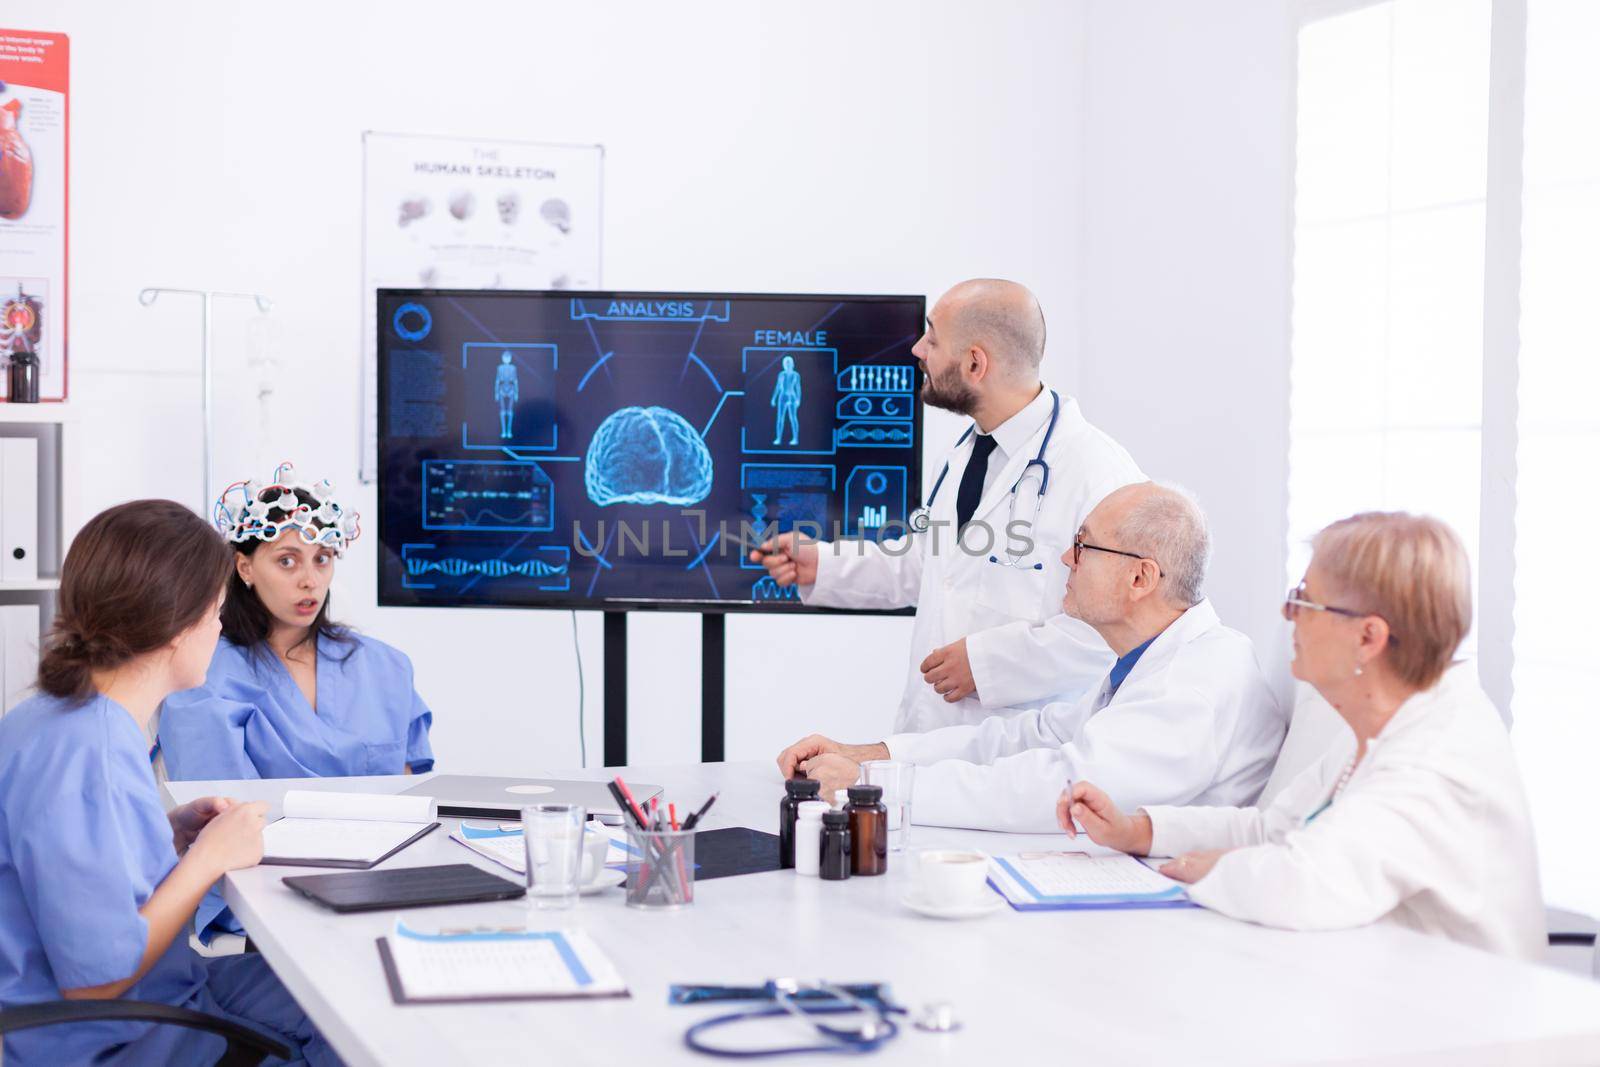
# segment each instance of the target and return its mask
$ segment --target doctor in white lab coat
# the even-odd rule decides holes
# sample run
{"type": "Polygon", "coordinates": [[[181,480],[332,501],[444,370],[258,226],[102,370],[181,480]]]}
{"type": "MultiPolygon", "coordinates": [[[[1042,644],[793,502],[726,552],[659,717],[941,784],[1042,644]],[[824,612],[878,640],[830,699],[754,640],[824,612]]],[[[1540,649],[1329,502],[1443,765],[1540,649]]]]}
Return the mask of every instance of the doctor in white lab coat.
{"type": "Polygon", "coordinates": [[[916,609],[905,687],[894,721],[896,732],[926,731],[1078,696],[1101,679],[1115,657],[1091,628],[1059,612],[1059,593],[1065,577],[1061,554],[1089,511],[1110,492],[1144,477],[1126,451],[1085,419],[1076,401],[1043,385],[1038,374],[1044,348],[1044,320],[1033,294],[1017,283],[976,279],[956,286],[935,303],[914,353],[925,364],[924,402],[973,417],[973,425],[946,457],[925,514],[929,524],[892,539],[811,543],[784,533],[753,553],[780,585],[799,584],[802,602],[828,608],[916,609]]]}
{"type": "Polygon", "coordinates": [[[1067,613],[1092,625],[1119,657],[1097,689],[1078,701],[921,734],[898,734],[877,745],[847,746],[813,735],[780,754],[780,770],[822,779],[824,793],[855,780],[862,760],[889,758],[917,763],[911,816],[917,823],[1021,832],[1049,832],[1055,828],[1055,801],[1067,782],[1089,777],[1124,804],[1249,804],[1259,796],[1283,739],[1287,723],[1245,636],[1224,626],[1201,592],[1209,544],[1203,517],[1191,499],[1176,489],[1145,483],[1119,489],[1092,511],[1066,557],[1072,573],[1062,605],[1067,613]]]}
{"type": "Polygon", "coordinates": [[[1093,782],[1079,782],[1059,801],[1058,819],[1074,818],[1096,842],[1131,853],[1175,856],[1161,871],[1191,884],[1190,897],[1211,910],[1266,925],[1305,930],[1339,929],[1382,920],[1522,959],[1540,960],[1547,945],[1533,832],[1524,791],[1503,723],[1478,682],[1474,663],[1450,663],[1472,620],[1468,559],[1455,533],[1437,519],[1375,512],[1343,520],[1320,532],[1304,582],[1288,596],[1284,612],[1295,623],[1293,674],[1315,686],[1351,729],[1321,762],[1300,773],[1268,808],[1150,806],[1129,816],[1093,782]]]}

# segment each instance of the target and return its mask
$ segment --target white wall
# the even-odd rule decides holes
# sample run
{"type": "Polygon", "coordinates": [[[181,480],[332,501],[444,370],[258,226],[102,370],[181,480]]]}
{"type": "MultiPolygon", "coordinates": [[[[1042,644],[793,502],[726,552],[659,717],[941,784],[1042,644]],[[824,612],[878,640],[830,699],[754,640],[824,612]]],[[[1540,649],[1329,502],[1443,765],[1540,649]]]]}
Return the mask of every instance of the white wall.
{"type": "MultiPolygon", "coordinates": [[[[605,283],[624,288],[938,292],[960,277],[1000,273],[1036,288],[1051,320],[1050,381],[1082,395],[1089,416],[1126,443],[1150,473],[1196,489],[1212,518],[1217,546],[1210,589],[1225,617],[1256,637],[1275,672],[1284,543],[1292,52],[1288,4],[1261,0],[822,4],[473,3],[442,9],[418,0],[353,4],[11,0],[7,24],[72,34],[72,391],[87,437],[78,514],[132,497],[164,494],[200,505],[197,308],[171,299],[142,309],[135,292],[150,284],[264,291],[277,302],[271,317],[223,305],[218,320],[218,480],[266,473],[279,458],[335,480],[375,517],[373,489],[356,485],[362,129],[432,132],[606,144],[605,283]]],[[[454,769],[505,772],[577,763],[577,682],[567,613],[376,609],[373,522],[336,584],[338,614],[410,653],[436,715],[435,748],[454,769]]],[[[754,759],[811,728],[862,740],[885,733],[903,675],[907,620],[731,617],[729,624],[729,756],[754,759]]],[[[633,618],[631,759],[643,762],[698,757],[698,617],[641,613],[633,618]]],[[[581,614],[590,762],[600,757],[600,617],[581,614]]],[[[960,424],[930,418],[929,477],[960,424]]]]}
{"type": "MultiPolygon", "coordinates": [[[[275,3],[10,0],[6,24],[72,35],[71,391],[88,439],[77,504],[84,516],[121,499],[160,494],[199,504],[197,309],[169,298],[147,310],[134,297],[147,284],[263,291],[277,302],[265,320],[242,305],[219,310],[218,481],[267,473],[279,458],[335,480],[374,518],[373,490],[356,486],[360,248],[360,132],[366,128],[606,144],[605,283],[622,288],[938,292],[961,277],[998,273],[1026,280],[1043,298],[1055,340],[1046,373],[1062,388],[1078,388],[1072,340],[1081,334],[1108,351],[1125,315],[1078,322],[1084,207],[1084,6],[1052,3],[529,3],[275,3]]],[[[336,583],[337,614],[409,652],[436,716],[435,749],[452,769],[507,772],[576,764],[577,687],[567,613],[376,609],[373,522],[336,583]]],[[[869,740],[886,732],[903,673],[906,619],[732,618],[729,624],[729,756],[763,758],[806,729],[869,740]]],[[[698,756],[698,619],[645,613],[632,621],[632,760],[690,760],[698,756]]],[[[1094,360],[1091,411],[1159,472],[1162,441],[1106,397],[1119,387],[1112,368],[1094,360]]],[[[599,616],[581,615],[591,762],[600,756],[599,616]]],[[[933,457],[959,432],[954,419],[930,419],[933,457]]],[[[1115,350],[1153,360],[1176,354],[1144,338],[1115,350]]],[[[1098,167],[1096,205],[1119,196],[1098,167]]],[[[1096,223],[1090,245],[1114,234],[1096,223]]]]}
{"type": "Polygon", "coordinates": [[[1290,269],[1292,236],[1294,20],[1288,0],[1091,0],[1086,35],[1083,315],[1079,380],[1086,414],[1124,443],[1152,477],[1181,483],[1196,493],[1210,520],[1215,553],[1206,589],[1225,621],[1253,637],[1263,665],[1287,694],[1287,629],[1278,613],[1286,583],[1290,269]]]}

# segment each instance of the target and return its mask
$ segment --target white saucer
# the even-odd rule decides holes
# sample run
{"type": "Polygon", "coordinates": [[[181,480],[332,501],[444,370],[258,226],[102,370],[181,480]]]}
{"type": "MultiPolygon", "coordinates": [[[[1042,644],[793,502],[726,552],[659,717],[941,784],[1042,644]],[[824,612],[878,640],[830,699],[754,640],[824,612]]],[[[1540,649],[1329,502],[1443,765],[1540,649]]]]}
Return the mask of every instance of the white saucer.
{"type": "Polygon", "coordinates": [[[1006,906],[1004,898],[986,888],[984,897],[973,903],[953,906],[934,905],[922,899],[915,889],[910,890],[901,897],[901,902],[913,911],[930,918],[956,920],[982,917],[990,915],[1006,906]]]}
{"type": "MultiPolygon", "coordinates": [[[[592,881],[579,885],[578,889],[579,895],[590,895],[612,887],[618,886],[626,882],[627,872],[607,867],[592,881]]],[[[527,891],[529,896],[534,897],[545,895],[535,888],[531,888],[527,891]]]]}
{"type": "Polygon", "coordinates": [[[579,887],[580,895],[591,895],[605,889],[621,885],[627,880],[627,871],[609,868],[604,868],[594,880],[579,887]]]}

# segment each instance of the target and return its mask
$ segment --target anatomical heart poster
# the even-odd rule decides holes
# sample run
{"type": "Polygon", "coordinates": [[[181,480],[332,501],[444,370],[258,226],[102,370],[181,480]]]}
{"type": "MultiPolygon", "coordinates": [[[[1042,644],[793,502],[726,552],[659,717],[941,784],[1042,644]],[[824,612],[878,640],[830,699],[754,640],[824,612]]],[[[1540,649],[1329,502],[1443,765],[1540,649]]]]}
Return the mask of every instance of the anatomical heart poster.
{"type": "Polygon", "coordinates": [[[363,300],[364,352],[360,472],[363,481],[374,481],[377,457],[376,290],[381,287],[459,289],[596,289],[600,284],[603,147],[596,145],[569,145],[367,131],[364,135],[363,300]]]}
{"type": "Polygon", "coordinates": [[[5,363],[16,352],[31,351],[39,357],[39,396],[46,401],[66,399],[68,139],[68,37],[60,34],[0,28],[0,396],[5,395],[5,363]]]}

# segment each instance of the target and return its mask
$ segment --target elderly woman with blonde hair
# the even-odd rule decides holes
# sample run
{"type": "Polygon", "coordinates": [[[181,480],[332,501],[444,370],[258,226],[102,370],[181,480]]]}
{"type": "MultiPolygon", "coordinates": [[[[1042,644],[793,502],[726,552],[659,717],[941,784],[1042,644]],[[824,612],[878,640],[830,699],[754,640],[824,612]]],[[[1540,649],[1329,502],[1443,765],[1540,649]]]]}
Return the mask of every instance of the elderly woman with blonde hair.
{"type": "Polygon", "coordinates": [[[1078,782],[1059,800],[1058,817],[1070,833],[1073,817],[1095,842],[1129,853],[1177,857],[1160,868],[1169,876],[1191,884],[1190,896],[1208,908],[1245,920],[1292,929],[1338,929],[1385,920],[1503,954],[1537,960],[1546,941],[1533,835],[1524,792],[1504,725],[1477,680],[1475,664],[1451,662],[1472,621],[1468,559],[1458,537],[1439,520],[1400,513],[1366,513],[1331,524],[1313,539],[1313,557],[1301,584],[1289,593],[1282,611],[1294,625],[1292,674],[1320,691],[1355,735],[1293,780],[1268,808],[1152,807],[1124,814],[1092,783],[1078,782]]]}

